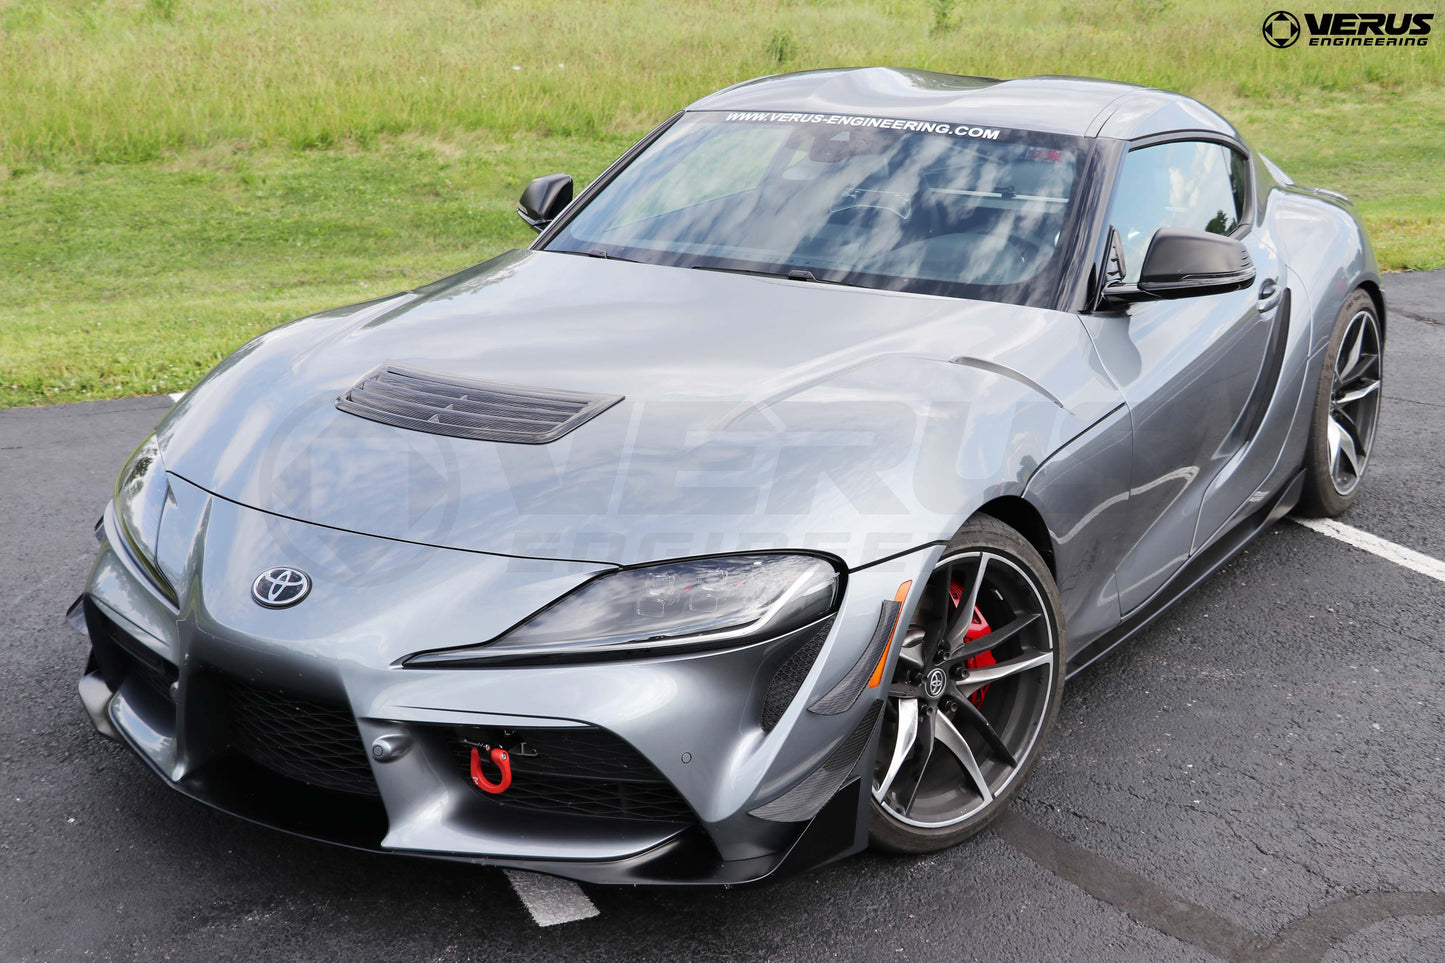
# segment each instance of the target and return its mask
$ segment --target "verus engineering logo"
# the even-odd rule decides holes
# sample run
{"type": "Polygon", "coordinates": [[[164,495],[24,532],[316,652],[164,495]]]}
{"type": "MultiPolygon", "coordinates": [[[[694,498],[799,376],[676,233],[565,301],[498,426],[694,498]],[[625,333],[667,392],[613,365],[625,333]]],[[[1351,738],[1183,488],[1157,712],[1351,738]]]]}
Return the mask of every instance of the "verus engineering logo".
{"type": "MultiPolygon", "coordinates": [[[[1422,47],[1427,45],[1433,13],[1349,13],[1305,13],[1305,23],[1309,36],[1308,46],[1369,46],[1422,47]]],[[[1302,34],[1301,22],[1291,12],[1280,10],[1267,15],[1263,24],[1263,36],[1270,45],[1282,49],[1294,45],[1302,34]]]]}
{"type": "Polygon", "coordinates": [[[1286,11],[1274,11],[1266,17],[1263,26],[1263,34],[1267,42],[1278,48],[1286,48],[1293,45],[1297,40],[1301,31],[1300,23],[1294,15],[1286,11]]]}

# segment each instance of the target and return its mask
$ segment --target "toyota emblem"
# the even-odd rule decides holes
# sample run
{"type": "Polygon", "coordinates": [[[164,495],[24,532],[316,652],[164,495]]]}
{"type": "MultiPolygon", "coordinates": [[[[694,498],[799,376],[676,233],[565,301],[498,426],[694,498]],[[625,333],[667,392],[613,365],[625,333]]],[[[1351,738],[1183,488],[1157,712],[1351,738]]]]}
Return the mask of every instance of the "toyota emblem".
{"type": "Polygon", "coordinates": [[[254,581],[252,587],[252,597],[259,605],[269,608],[282,608],[294,605],[303,600],[310,591],[311,581],[306,573],[298,569],[285,566],[277,566],[262,572],[254,581]]]}

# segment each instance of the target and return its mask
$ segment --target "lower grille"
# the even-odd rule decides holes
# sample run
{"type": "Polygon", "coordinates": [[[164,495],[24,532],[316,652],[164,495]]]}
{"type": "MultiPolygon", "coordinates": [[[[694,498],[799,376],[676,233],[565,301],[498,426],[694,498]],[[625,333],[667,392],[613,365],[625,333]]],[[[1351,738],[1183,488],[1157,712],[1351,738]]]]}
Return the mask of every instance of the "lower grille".
{"type": "Polygon", "coordinates": [[[487,759],[486,745],[508,749],[513,782],[504,793],[494,795],[476,791],[499,804],[539,811],[612,818],[689,823],[697,821],[691,809],[661,773],[630,745],[607,731],[591,727],[560,729],[500,729],[477,727],[459,727],[451,731],[448,745],[464,778],[470,783],[470,750],[479,748],[483,760],[487,759]]]}
{"type": "Polygon", "coordinates": [[[226,680],[230,746],[240,754],[281,775],[312,786],[361,795],[379,795],[356,723],[347,707],[315,703],[278,691],[233,680],[226,680]]]}
{"type": "Polygon", "coordinates": [[[85,611],[93,648],[103,676],[111,689],[118,689],[126,678],[136,678],[167,700],[171,700],[170,687],[178,678],[176,666],[133,637],[92,603],[87,601],[85,611]]]}

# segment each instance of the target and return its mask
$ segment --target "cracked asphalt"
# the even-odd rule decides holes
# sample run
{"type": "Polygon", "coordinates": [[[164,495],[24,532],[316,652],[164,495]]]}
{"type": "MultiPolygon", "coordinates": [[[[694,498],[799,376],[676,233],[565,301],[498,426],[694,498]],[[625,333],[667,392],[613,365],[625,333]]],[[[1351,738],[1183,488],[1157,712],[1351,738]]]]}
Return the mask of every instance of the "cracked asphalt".
{"type": "MultiPolygon", "coordinates": [[[[6,618],[0,625],[0,960],[536,960],[889,959],[1193,961],[1217,960],[1439,961],[1445,954],[1445,584],[1283,520],[1123,649],[1070,682],[1058,726],[1032,779],[998,827],[952,850],[922,860],[865,855],[766,886],[723,891],[585,889],[601,912],[595,918],[539,929],[499,871],[369,855],[296,840],[213,812],[162,787],[136,758],[93,733],[74,692],[86,645],[61,622],[95,555],[90,532],[122,460],[170,404],[155,398],[0,412],[0,594],[6,618]]],[[[1438,386],[1445,359],[1445,272],[1386,277],[1390,307],[1384,416],[1363,497],[1343,522],[1437,558],[1445,558],[1445,405],[1438,386]]]]}

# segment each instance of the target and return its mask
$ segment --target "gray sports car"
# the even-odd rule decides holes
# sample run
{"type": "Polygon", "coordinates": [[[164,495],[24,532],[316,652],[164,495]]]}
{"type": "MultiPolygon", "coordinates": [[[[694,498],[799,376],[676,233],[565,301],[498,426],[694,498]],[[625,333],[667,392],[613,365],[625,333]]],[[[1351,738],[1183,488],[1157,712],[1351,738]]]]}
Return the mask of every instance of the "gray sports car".
{"type": "Polygon", "coordinates": [[[815,71],[749,81],[704,98],[663,123],[574,198],[569,176],[545,175],[526,188],[518,213],[541,232],[535,243],[415,290],[304,318],[247,343],[185,396],[127,462],[96,531],[102,550],[70,618],[92,641],[80,695],[97,729],[124,742],[171,787],[210,806],[293,833],[367,849],[527,868],[596,882],[739,883],[818,865],[866,846],[920,853],[960,842],[998,815],[1031,771],[1057,714],[1064,680],[1123,641],[1288,510],[1338,515],[1357,497],[1380,413],[1385,308],[1371,246],[1344,196],[1296,185],[1213,111],[1182,95],[1103,81],[1046,77],[1004,81],[877,68],[815,71]]]}

